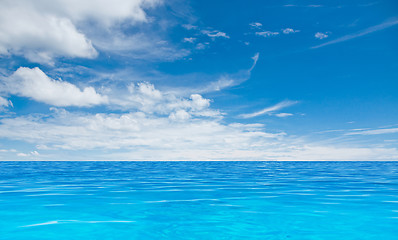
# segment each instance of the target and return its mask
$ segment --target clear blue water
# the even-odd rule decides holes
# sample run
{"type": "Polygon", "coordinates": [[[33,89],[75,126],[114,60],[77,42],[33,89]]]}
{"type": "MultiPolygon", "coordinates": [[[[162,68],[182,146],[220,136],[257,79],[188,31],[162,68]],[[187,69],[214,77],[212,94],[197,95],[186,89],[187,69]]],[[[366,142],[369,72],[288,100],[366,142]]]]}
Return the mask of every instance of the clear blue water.
{"type": "Polygon", "coordinates": [[[325,240],[364,239],[398,239],[398,162],[0,162],[0,239],[58,239],[195,239],[320,239],[325,240]]]}

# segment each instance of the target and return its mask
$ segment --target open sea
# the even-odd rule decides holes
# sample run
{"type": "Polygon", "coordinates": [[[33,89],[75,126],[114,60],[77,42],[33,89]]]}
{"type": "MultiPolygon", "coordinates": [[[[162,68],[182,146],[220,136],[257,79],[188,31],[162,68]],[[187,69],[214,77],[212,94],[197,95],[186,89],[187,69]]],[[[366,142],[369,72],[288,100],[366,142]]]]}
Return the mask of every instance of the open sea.
{"type": "Polygon", "coordinates": [[[398,162],[113,162],[45,162],[0,162],[0,239],[14,240],[53,239],[59,240],[94,239],[174,239],[283,239],[342,240],[346,239],[367,240],[387,240],[398,239],[398,162]]]}

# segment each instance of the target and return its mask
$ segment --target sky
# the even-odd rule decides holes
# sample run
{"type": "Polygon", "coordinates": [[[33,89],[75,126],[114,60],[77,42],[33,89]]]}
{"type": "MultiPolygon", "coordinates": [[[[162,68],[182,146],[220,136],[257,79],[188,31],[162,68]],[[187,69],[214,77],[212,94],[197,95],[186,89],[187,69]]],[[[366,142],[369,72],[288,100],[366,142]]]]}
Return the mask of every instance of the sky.
{"type": "Polygon", "coordinates": [[[82,0],[1,0],[0,5],[0,160],[398,160],[398,2],[394,0],[317,0],[184,1],[180,0],[82,0]]]}

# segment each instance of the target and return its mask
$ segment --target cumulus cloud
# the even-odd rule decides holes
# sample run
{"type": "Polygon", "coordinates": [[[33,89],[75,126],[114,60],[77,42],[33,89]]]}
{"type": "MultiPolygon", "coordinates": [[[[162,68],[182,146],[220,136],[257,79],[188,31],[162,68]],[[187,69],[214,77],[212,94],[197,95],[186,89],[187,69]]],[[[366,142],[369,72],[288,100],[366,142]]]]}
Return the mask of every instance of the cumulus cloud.
{"type": "MultiPolygon", "coordinates": [[[[250,118],[255,117],[266,114],[271,115],[276,111],[294,105],[298,103],[297,101],[290,101],[286,100],[279,103],[270,107],[268,107],[256,112],[248,114],[241,114],[240,117],[245,118],[250,118]]],[[[279,115],[279,117],[285,117],[285,115],[279,115]]]]}
{"type": "Polygon", "coordinates": [[[320,39],[328,38],[330,36],[326,33],[324,33],[318,32],[314,34],[315,38],[320,39]]]}
{"type": "Polygon", "coordinates": [[[300,32],[300,30],[295,30],[291,28],[284,28],[286,29],[282,29],[283,34],[288,34],[300,32]]]}
{"type": "Polygon", "coordinates": [[[143,9],[157,5],[160,1],[156,0],[117,0],[112,2],[103,0],[88,0],[83,2],[74,0],[32,1],[24,0],[16,1],[8,0],[0,1],[0,54],[6,55],[11,54],[21,55],[33,62],[53,64],[55,57],[63,56],[68,57],[95,58],[98,54],[91,41],[82,31],[85,25],[84,21],[91,21],[102,27],[109,28],[114,24],[127,21],[131,24],[135,22],[144,22],[148,20],[143,9]],[[79,30],[78,26],[82,26],[79,30]]]}
{"type": "Polygon", "coordinates": [[[0,54],[13,54],[22,55],[33,62],[53,64],[53,58],[57,56],[92,58],[96,57],[98,54],[94,48],[90,40],[87,39],[85,35],[78,31],[71,21],[66,18],[58,18],[52,15],[47,15],[25,9],[20,9],[16,6],[13,8],[0,8],[0,54]]]}
{"type": "Polygon", "coordinates": [[[169,115],[169,118],[173,120],[178,120],[183,121],[188,119],[192,116],[189,113],[184,110],[179,110],[175,112],[174,112],[169,115]]]}
{"type": "Polygon", "coordinates": [[[165,116],[169,116],[174,119],[182,119],[181,116],[189,116],[201,116],[205,117],[207,116],[218,117],[221,115],[218,111],[210,109],[210,100],[202,97],[200,94],[191,94],[189,98],[182,98],[171,92],[162,92],[156,88],[153,84],[146,82],[132,83],[128,87],[128,92],[120,92],[113,94],[110,100],[110,107],[126,110],[136,110],[148,114],[155,114],[165,116]]]}
{"type": "Polygon", "coordinates": [[[261,32],[256,32],[255,34],[259,36],[265,37],[269,37],[277,35],[279,35],[279,32],[265,31],[261,32]]]}
{"type": "Polygon", "coordinates": [[[81,90],[76,86],[70,83],[64,81],[51,79],[42,71],[38,68],[31,68],[21,67],[14,72],[11,76],[5,79],[2,87],[4,92],[11,94],[30,98],[36,101],[55,106],[72,106],[85,107],[108,103],[108,98],[97,93],[93,87],[87,87],[81,90]]]}
{"type": "Polygon", "coordinates": [[[54,11],[63,11],[61,12],[76,21],[82,21],[88,19],[90,19],[101,22],[108,27],[118,22],[124,21],[137,22],[145,22],[148,20],[144,9],[153,7],[162,2],[161,0],[115,0],[111,2],[106,0],[88,0],[83,2],[78,0],[58,0],[54,1],[50,1],[54,4],[43,4],[44,9],[52,5],[54,11]]]}

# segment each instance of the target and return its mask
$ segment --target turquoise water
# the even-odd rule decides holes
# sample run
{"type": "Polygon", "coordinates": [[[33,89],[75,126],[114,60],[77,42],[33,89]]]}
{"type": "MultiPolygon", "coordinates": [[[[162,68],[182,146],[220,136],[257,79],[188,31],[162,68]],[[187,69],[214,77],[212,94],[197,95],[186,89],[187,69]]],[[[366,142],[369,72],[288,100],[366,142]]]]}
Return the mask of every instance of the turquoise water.
{"type": "Polygon", "coordinates": [[[0,162],[0,239],[58,239],[207,239],[320,239],[324,240],[361,239],[398,239],[398,162],[0,162]]]}

